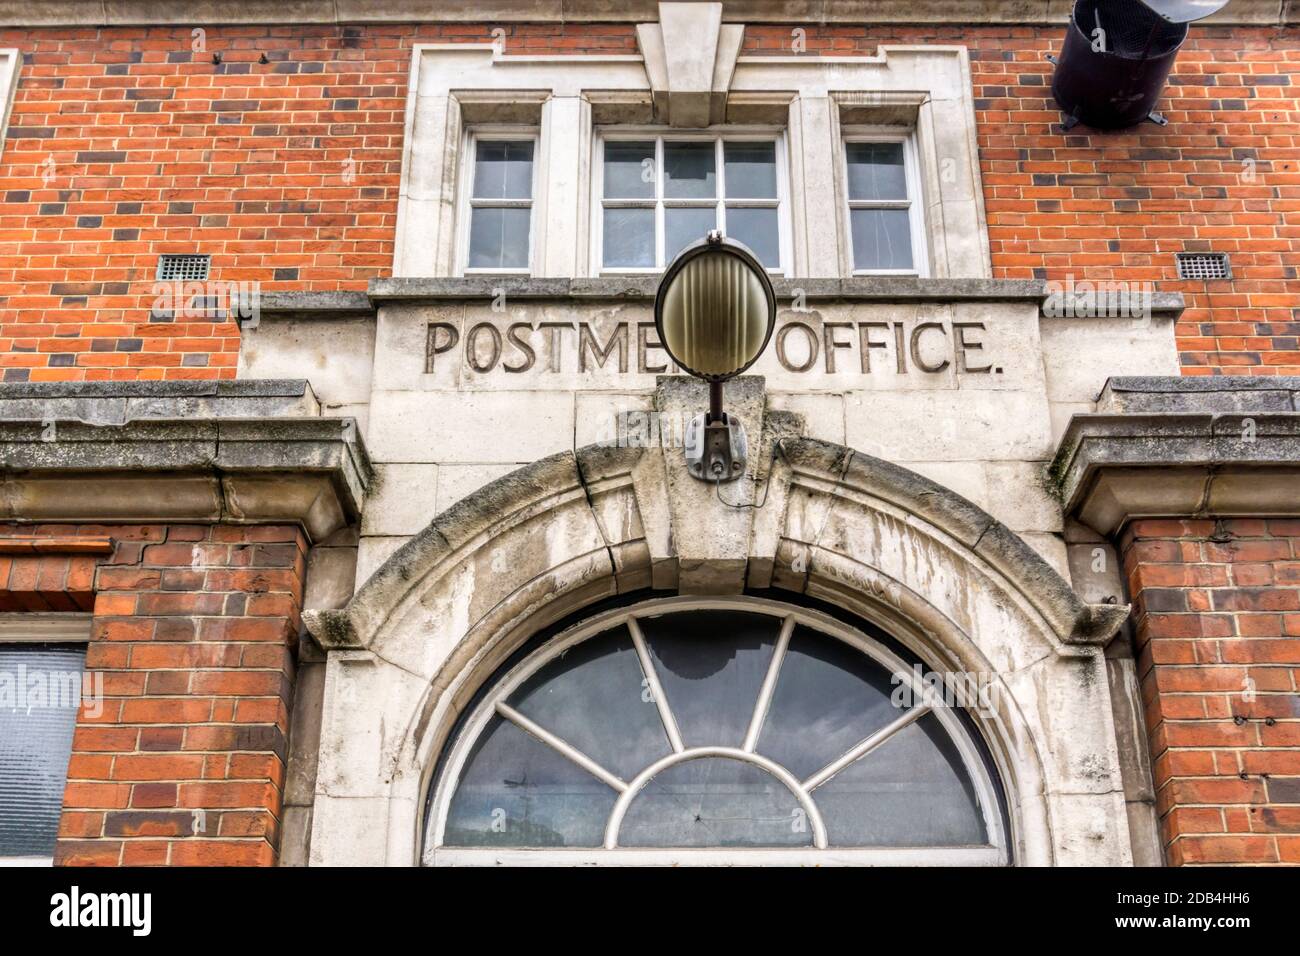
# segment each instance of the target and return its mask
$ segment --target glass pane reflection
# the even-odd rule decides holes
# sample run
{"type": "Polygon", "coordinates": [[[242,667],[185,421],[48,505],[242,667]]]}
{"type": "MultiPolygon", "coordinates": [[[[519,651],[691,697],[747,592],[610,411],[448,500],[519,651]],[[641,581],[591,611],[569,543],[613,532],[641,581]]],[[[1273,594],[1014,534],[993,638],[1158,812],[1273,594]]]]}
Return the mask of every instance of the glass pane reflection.
{"type": "Polygon", "coordinates": [[[662,687],[686,746],[721,745],[741,747],[770,661],[781,623],[779,619],[724,611],[701,611],[644,619],[640,621],[662,687]]]}
{"type": "Polygon", "coordinates": [[[653,209],[611,207],[603,211],[603,263],[607,268],[647,268],[655,266],[655,213],[653,209]]]}
{"type": "Polygon", "coordinates": [[[479,199],[527,199],[531,198],[533,146],[531,141],[508,142],[504,141],[479,141],[476,145],[474,185],[473,196],[479,199]]]}
{"type": "Polygon", "coordinates": [[[714,198],[716,188],[716,160],[714,142],[664,142],[665,181],[664,196],[670,198],[714,198]]]}
{"type": "Polygon", "coordinates": [[[577,645],[546,665],[509,696],[507,703],[540,726],[554,734],[627,782],[649,764],[671,751],[657,706],[645,683],[639,660],[626,628],[620,627],[615,633],[577,645]]]}
{"type": "Polygon", "coordinates": [[[889,671],[843,641],[798,626],[792,637],[758,745],[757,751],[787,768],[802,781],[902,714],[906,708],[895,708],[890,698],[894,688],[889,671]]]}
{"type": "Polygon", "coordinates": [[[902,209],[852,209],[850,213],[854,255],[854,268],[858,270],[908,270],[913,268],[913,263],[909,211],[902,209]]]}
{"type": "Polygon", "coordinates": [[[849,196],[850,200],[901,200],[907,198],[903,145],[901,142],[855,142],[846,144],[849,196]]]}
{"type": "Polygon", "coordinates": [[[632,802],[620,828],[619,845],[623,846],[710,847],[759,847],[804,846],[811,845],[811,827],[795,796],[770,774],[754,765],[727,758],[701,758],[674,765],[655,776],[632,802]]]}
{"type": "Polygon", "coordinates": [[[616,792],[559,753],[495,714],[473,749],[449,809],[443,844],[450,846],[595,847],[602,844],[605,822],[614,805],[616,792]]]}
{"type": "Polygon", "coordinates": [[[958,751],[937,717],[931,712],[910,725],[815,790],[813,796],[826,821],[831,844],[843,846],[931,846],[980,845],[986,843],[985,827],[972,784],[965,772],[958,751]]]}

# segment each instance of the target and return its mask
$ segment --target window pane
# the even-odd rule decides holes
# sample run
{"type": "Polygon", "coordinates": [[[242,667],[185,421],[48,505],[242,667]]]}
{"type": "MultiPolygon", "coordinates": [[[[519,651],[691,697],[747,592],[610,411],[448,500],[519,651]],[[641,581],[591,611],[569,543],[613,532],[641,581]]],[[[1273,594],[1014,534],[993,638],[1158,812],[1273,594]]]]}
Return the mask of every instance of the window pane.
{"type": "Polygon", "coordinates": [[[469,268],[526,268],[528,264],[529,233],[531,213],[530,208],[505,208],[479,207],[472,210],[468,264],[469,268]]]}
{"type": "Polygon", "coordinates": [[[782,622],[773,617],[724,611],[701,611],[640,620],[658,677],[685,744],[742,746],[782,622]]]}
{"type": "Polygon", "coordinates": [[[850,213],[855,269],[913,269],[909,211],[901,209],[851,209],[850,213]]]}
{"type": "Polygon", "coordinates": [[[775,143],[724,142],[725,186],[727,198],[776,198],[775,143]]]}
{"type": "Polygon", "coordinates": [[[983,845],[988,840],[973,786],[957,750],[938,718],[930,713],[910,725],[812,792],[827,826],[829,841],[834,846],[983,845]]]}
{"type": "Polygon", "coordinates": [[[558,752],[495,714],[469,755],[446,819],[444,845],[455,846],[594,847],[602,844],[605,824],[617,796],[614,791],[558,752]]]}
{"type": "Polygon", "coordinates": [[[713,142],[664,142],[665,181],[664,196],[671,198],[713,198],[715,194],[716,164],[715,147],[713,142]]]}
{"type": "Polygon", "coordinates": [[[603,220],[603,264],[606,268],[655,267],[655,215],[653,209],[635,208],[605,208],[603,220]]]}
{"type": "Polygon", "coordinates": [[[811,826],[795,797],[779,781],[757,766],[727,758],[701,758],[672,766],[652,779],[632,802],[620,828],[619,846],[695,847],[770,847],[811,845],[811,826]]]}
{"type": "Polygon", "coordinates": [[[676,254],[691,243],[706,238],[708,232],[716,227],[716,210],[712,207],[705,208],[666,208],[664,212],[665,226],[665,265],[673,260],[676,254]]]}
{"type": "Polygon", "coordinates": [[[604,196],[608,198],[653,198],[655,194],[654,143],[605,142],[604,182],[604,196]]]}
{"type": "Polygon", "coordinates": [[[849,195],[850,199],[876,200],[883,199],[895,200],[907,198],[903,146],[901,142],[859,143],[846,143],[849,195]]]}
{"type": "Polygon", "coordinates": [[[727,231],[729,236],[747,245],[757,256],[766,268],[778,268],[780,264],[778,213],[775,208],[749,208],[728,206],[727,211],[727,231]]]}
{"type": "Polygon", "coordinates": [[[668,754],[670,748],[657,705],[648,692],[637,654],[626,628],[621,628],[580,644],[541,668],[508,698],[509,705],[596,761],[599,765],[627,781],[657,759],[668,754]]]}
{"type": "Polygon", "coordinates": [[[843,641],[798,627],[792,636],[756,750],[781,764],[803,781],[874,732],[900,717],[906,708],[895,707],[890,698],[894,688],[889,671],[843,641]]]}
{"type": "Polygon", "coordinates": [[[55,845],[84,670],[85,647],[68,645],[26,644],[0,646],[0,677],[9,687],[11,699],[0,706],[0,856],[52,856],[55,845]]]}
{"type": "Polygon", "coordinates": [[[484,199],[531,199],[533,146],[532,141],[488,141],[478,140],[476,144],[474,183],[474,197],[484,199]]]}

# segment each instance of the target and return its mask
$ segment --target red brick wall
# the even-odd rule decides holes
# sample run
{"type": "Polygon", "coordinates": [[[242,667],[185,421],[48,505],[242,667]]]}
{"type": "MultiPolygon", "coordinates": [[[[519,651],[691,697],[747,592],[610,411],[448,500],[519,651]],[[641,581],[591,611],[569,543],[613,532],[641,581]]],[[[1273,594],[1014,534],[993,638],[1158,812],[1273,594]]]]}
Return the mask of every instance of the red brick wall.
{"type": "MultiPolygon", "coordinates": [[[[43,529],[51,534],[110,535],[116,547],[93,567],[94,615],[86,669],[103,675],[104,702],[98,717],[90,704],[82,705],[73,742],[55,863],[100,865],[203,864],[271,865],[276,857],[306,545],[297,527],[175,526],[148,525],[43,529]]],[[[0,526],[0,543],[33,533],[31,528],[0,526]]],[[[85,560],[70,555],[62,559],[66,565],[85,560]]]]}
{"type": "MultiPolygon", "coordinates": [[[[0,363],[5,380],[233,377],[239,344],[236,326],[223,318],[149,321],[157,253],[211,250],[215,280],[260,281],[263,291],[358,289],[391,269],[406,85],[413,42],[485,41],[494,25],[207,28],[204,53],[194,53],[189,28],[0,30],[0,46],[16,46],[26,54],[0,171],[0,363]]],[[[971,49],[983,173],[995,275],[1014,278],[1147,280],[1186,294],[1190,306],[1177,330],[1187,373],[1300,374],[1300,318],[1293,300],[1297,214],[1296,73],[1300,66],[1300,30],[1268,28],[1197,28],[1184,49],[1161,107],[1172,123],[1116,134],[1058,133],[1045,53],[1059,49],[1063,28],[993,27],[865,28],[804,26],[808,53],[873,53],[880,43],[964,43],[971,49]],[[1209,285],[1175,280],[1174,251],[1209,249],[1232,254],[1235,280],[1209,285]]],[[[626,25],[505,25],[507,49],[517,52],[635,52],[633,29],[626,25]]],[[[792,52],[792,27],[750,26],[747,52],[792,52]]]]}
{"type": "Polygon", "coordinates": [[[81,537],[70,535],[61,527],[52,525],[51,534],[37,535],[29,532],[9,537],[0,531],[0,612],[87,612],[93,609],[95,572],[102,555],[112,553],[113,543],[108,537],[81,537]]]}
{"type": "Polygon", "coordinates": [[[1233,519],[1229,520],[1139,520],[1126,529],[1121,544],[1136,615],[1137,648],[1164,840],[1171,864],[1300,863],[1300,622],[1300,520],[1233,519]]]}
{"type": "MultiPolygon", "coordinates": [[[[215,27],[206,30],[206,53],[193,52],[190,28],[0,30],[0,47],[19,47],[25,56],[0,170],[0,364],[6,381],[234,377],[240,340],[234,322],[220,317],[149,321],[158,253],[211,251],[214,280],[258,281],[262,291],[364,289],[368,278],[391,273],[406,91],[413,42],[491,41],[489,26],[215,27]]],[[[513,51],[628,52],[635,49],[630,28],[505,27],[513,51]]]]}

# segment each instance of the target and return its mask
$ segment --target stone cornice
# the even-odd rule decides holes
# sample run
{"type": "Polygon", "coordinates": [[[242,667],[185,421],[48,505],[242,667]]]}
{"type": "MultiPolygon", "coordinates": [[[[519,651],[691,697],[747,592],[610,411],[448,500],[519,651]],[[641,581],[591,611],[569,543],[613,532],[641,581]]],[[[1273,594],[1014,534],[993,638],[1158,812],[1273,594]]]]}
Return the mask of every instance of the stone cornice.
{"type": "MultiPolygon", "coordinates": [[[[530,0],[514,3],[486,3],[481,0],[389,0],[383,4],[365,0],[211,0],[202,4],[165,3],[154,0],[0,0],[0,22],[10,26],[118,26],[174,24],[192,26],[227,24],[347,24],[408,22],[547,23],[607,22],[642,23],[658,20],[658,4],[652,0],[530,0]]],[[[1067,0],[781,0],[723,0],[723,22],[760,24],[877,23],[1008,24],[1064,24],[1073,5],[1067,0]]],[[[1206,22],[1224,24],[1277,25],[1300,23],[1300,4],[1294,0],[1235,0],[1206,22]]]]}
{"type": "Polygon", "coordinates": [[[1076,415],[1066,430],[1051,472],[1067,514],[1102,535],[1112,535],[1134,517],[1300,515],[1300,379],[1217,377],[1212,379],[1144,378],[1113,379],[1107,385],[1095,414],[1076,415]]]}
{"type": "Polygon", "coordinates": [[[111,384],[76,394],[84,386],[0,386],[0,520],[28,522],[104,522],[127,521],[290,523],[301,525],[313,541],[357,520],[373,471],[353,419],[323,418],[315,414],[286,416],[282,399],[311,396],[305,383],[222,383],[205,396],[166,393],[208,391],[202,387],[187,389],[171,383],[111,384]],[[198,398],[224,402],[217,413],[194,402],[198,398]],[[68,392],[64,395],[33,396],[32,392],[68,392]]]}

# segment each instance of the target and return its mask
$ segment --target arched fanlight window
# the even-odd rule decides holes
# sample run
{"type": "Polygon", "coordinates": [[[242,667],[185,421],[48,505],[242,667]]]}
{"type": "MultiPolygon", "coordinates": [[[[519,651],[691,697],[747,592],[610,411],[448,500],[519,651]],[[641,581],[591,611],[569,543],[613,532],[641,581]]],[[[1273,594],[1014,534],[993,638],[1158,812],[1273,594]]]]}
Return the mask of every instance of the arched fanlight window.
{"type": "Polygon", "coordinates": [[[994,865],[1009,861],[999,801],[979,746],[958,714],[926,693],[913,667],[863,632],[818,612],[760,599],[675,599],[653,601],[607,613],[570,629],[526,656],[483,694],[446,754],[430,803],[424,862],[434,864],[559,863],[920,863],[994,865]]]}

